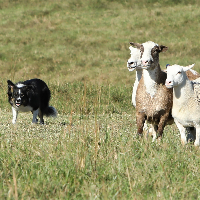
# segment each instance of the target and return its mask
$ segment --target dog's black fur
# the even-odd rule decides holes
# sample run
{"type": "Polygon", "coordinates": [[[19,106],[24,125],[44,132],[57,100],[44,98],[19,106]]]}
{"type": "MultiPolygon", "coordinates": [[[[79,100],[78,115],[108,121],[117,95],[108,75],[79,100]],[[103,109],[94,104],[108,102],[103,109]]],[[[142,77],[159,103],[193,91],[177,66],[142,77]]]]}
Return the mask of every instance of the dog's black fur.
{"type": "Polygon", "coordinates": [[[45,82],[39,79],[30,79],[32,80],[27,80],[23,82],[19,82],[15,84],[13,83],[9,80],[7,81],[8,85],[8,100],[12,107],[13,115],[13,123],[16,123],[17,116],[18,112],[19,111],[23,112],[32,111],[33,115],[33,119],[32,122],[35,123],[37,122],[37,115],[38,115],[40,119],[40,123],[44,124],[43,115],[56,117],[57,113],[56,109],[53,107],[49,106],[49,102],[51,95],[50,91],[48,87],[45,82]]]}

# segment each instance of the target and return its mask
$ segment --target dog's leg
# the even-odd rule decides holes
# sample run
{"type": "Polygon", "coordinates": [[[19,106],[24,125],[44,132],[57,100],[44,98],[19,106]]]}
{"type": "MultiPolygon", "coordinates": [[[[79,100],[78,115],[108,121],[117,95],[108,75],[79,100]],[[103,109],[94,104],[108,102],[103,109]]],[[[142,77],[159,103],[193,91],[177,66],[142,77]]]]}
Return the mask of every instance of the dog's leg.
{"type": "Polygon", "coordinates": [[[37,123],[38,121],[37,117],[38,115],[39,109],[36,109],[38,110],[34,110],[33,113],[32,111],[33,115],[32,123],[37,123]]]}
{"type": "Polygon", "coordinates": [[[44,124],[43,114],[40,109],[39,107],[39,114],[38,115],[40,119],[40,124],[44,124]]]}
{"type": "Polygon", "coordinates": [[[13,107],[12,108],[12,112],[13,116],[12,123],[15,124],[17,120],[18,111],[13,107]]]}

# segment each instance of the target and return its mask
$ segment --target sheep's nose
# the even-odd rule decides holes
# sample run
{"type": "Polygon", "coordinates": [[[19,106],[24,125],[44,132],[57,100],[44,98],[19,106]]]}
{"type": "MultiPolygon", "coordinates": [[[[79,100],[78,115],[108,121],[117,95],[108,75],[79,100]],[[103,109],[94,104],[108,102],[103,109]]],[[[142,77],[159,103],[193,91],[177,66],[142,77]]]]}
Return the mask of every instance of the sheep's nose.
{"type": "Polygon", "coordinates": [[[165,83],[165,85],[169,85],[173,82],[171,81],[170,81],[166,80],[165,83]]]}
{"type": "Polygon", "coordinates": [[[142,61],[143,66],[144,65],[148,64],[148,61],[142,61]]]}
{"type": "Polygon", "coordinates": [[[173,86],[173,81],[170,81],[166,80],[165,82],[165,86],[170,89],[171,88],[173,88],[174,84],[173,86]]]}
{"type": "Polygon", "coordinates": [[[133,64],[135,62],[128,62],[129,65],[133,64]]]}

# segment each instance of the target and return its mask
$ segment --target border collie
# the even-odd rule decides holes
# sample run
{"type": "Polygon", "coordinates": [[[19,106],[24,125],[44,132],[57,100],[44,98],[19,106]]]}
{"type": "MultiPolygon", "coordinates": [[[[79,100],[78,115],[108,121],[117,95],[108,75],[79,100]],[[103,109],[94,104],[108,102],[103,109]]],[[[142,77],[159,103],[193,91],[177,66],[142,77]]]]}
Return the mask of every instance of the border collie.
{"type": "Polygon", "coordinates": [[[48,117],[50,116],[55,117],[57,116],[57,112],[55,108],[51,106],[49,106],[49,102],[51,95],[50,91],[48,87],[45,82],[39,79],[30,79],[32,80],[27,80],[23,82],[19,82],[15,84],[13,83],[9,80],[7,81],[8,85],[8,100],[12,107],[12,111],[13,115],[12,123],[15,124],[17,120],[18,111],[19,112],[26,112],[30,111],[34,114],[33,115],[32,123],[37,123],[37,116],[39,116],[40,120],[40,124],[44,124],[43,114],[44,115],[48,117]]]}

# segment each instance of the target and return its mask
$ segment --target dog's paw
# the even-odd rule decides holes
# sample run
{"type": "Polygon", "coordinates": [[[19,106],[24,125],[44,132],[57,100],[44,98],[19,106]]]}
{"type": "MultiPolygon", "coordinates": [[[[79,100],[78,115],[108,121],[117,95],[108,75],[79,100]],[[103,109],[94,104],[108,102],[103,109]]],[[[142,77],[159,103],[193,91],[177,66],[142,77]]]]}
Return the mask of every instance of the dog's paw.
{"type": "Polygon", "coordinates": [[[12,121],[12,124],[16,124],[16,120],[14,118],[12,121]]]}

